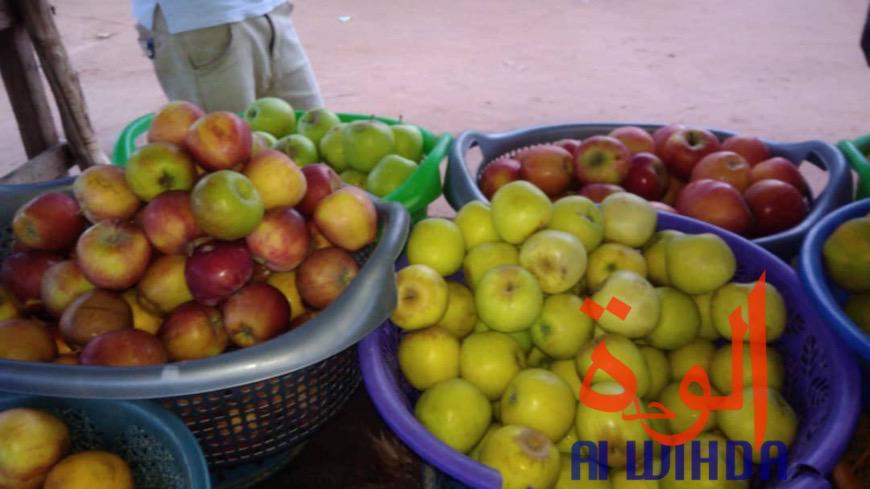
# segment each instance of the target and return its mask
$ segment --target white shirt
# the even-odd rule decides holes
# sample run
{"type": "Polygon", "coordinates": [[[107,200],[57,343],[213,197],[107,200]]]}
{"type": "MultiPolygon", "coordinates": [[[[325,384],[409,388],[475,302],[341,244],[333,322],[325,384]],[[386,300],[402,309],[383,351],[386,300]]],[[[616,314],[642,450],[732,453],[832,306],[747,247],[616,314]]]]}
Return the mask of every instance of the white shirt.
{"type": "Polygon", "coordinates": [[[228,23],[242,21],[249,18],[264,15],[283,3],[287,3],[287,0],[132,0],[133,15],[138,22],[150,31],[153,27],[153,18],[156,7],[159,5],[170,33],[176,33],[228,23]]]}

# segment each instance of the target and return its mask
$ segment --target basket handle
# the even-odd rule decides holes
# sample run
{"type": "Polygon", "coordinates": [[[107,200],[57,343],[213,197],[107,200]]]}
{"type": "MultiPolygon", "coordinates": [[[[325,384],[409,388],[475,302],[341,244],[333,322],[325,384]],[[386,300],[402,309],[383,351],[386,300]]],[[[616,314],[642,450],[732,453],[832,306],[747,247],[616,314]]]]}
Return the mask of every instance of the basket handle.
{"type": "Polygon", "coordinates": [[[844,140],[837,143],[838,148],[844,153],[848,162],[852,168],[858,175],[858,184],[855,197],[855,200],[870,198],[870,162],[860,150],[858,146],[870,146],[870,134],[855,141],[844,140]]]}
{"type": "Polygon", "coordinates": [[[490,137],[480,132],[468,130],[461,133],[455,140],[448,153],[448,161],[445,175],[444,196],[453,209],[459,209],[469,202],[476,200],[487,202],[487,200],[477,186],[474,178],[466,166],[465,155],[473,147],[481,147],[481,151],[489,145],[490,137]]]}

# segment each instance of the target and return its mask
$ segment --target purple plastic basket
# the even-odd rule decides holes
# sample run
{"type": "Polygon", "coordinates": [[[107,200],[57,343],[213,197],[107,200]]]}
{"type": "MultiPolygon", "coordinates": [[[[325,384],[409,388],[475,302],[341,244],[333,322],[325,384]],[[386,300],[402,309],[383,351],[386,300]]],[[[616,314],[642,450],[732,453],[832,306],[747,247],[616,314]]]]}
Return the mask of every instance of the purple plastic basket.
{"type": "MultiPolygon", "coordinates": [[[[798,435],[789,451],[788,479],[768,487],[808,488],[831,487],[825,477],[837,463],[851,438],[860,408],[858,368],[848,350],[820,319],[803,290],[795,272],[775,256],[759,246],[737,235],[696,220],[668,213],[659,213],[657,229],[673,229],[692,234],[711,232],[722,237],[739,259],[735,281],[754,281],[766,270],[767,280],[781,292],[789,309],[789,315],[785,334],[772,344],[783,356],[786,383],[782,393],[798,414],[800,422],[798,435]]],[[[362,374],[367,389],[376,407],[385,421],[401,440],[426,461],[450,477],[470,487],[496,489],[501,487],[501,479],[497,472],[450,448],[430,434],[414,417],[413,404],[419,394],[405,380],[399,370],[396,353],[401,332],[388,321],[359,345],[362,374]]]]}

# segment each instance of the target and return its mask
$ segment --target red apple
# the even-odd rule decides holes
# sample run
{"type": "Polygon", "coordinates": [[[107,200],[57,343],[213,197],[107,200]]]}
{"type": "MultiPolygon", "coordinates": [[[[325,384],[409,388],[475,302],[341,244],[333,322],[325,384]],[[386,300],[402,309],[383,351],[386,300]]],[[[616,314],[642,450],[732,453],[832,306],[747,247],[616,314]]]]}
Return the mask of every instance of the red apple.
{"type": "Polygon", "coordinates": [[[757,164],[753,167],[750,173],[751,184],[766,179],[780,180],[793,186],[805,196],[809,193],[808,184],[796,165],[787,159],[782,157],[774,157],[757,164]]]}
{"type": "Polygon", "coordinates": [[[750,166],[754,166],[762,161],[771,158],[767,147],[759,138],[751,136],[742,136],[738,135],[727,138],[722,144],[721,149],[735,152],[744,158],[750,166]]]}
{"type": "Polygon", "coordinates": [[[56,317],[60,316],[70,303],[80,295],[96,287],[85,277],[75,260],[65,260],[51,266],[44,274],[41,285],[41,297],[47,311],[56,317]]]}
{"type": "Polygon", "coordinates": [[[220,311],[215,308],[206,306],[195,302],[190,302],[176,308],[166,319],[159,330],[159,337],[167,352],[170,360],[174,361],[189,360],[209,357],[219,354],[225,350],[228,344],[228,338],[220,311]]]}
{"type": "Polygon", "coordinates": [[[660,211],[668,212],[673,213],[677,213],[676,209],[675,209],[671,206],[662,202],[656,201],[652,202],[650,202],[651,206],[660,211]]]}
{"type": "Polygon", "coordinates": [[[110,291],[99,289],[94,289],[79,296],[68,305],[59,321],[59,328],[64,338],[70,345],[83,346],[96,337],[106,332],[133,328],[133,315],[131,307],[119,294],[110,291]]]}
{"type": "Polygon", "coordinates": [[[578,195],[586,197],[596,203],[599,203],[610,194],[621,192],[625,192],[625,189],[618,185],[602,183],[591,183],[583,186],[578,193],[578,195]]]}
{"type": "Polygon", "coordinates": [[[115,290],[128,289],[138,282],[147,269],[151,255],[151,247],[143,230],[132,223],[119,221],[100,221],[85,231],[78,240],[76,247],[76,260],[84,275],[98,287],[115,290]]]}
{"type": "Polygon", "coordinates": [[[690,181],[709,179],[722,181],[731,185],[741,193],[750,185],[750,166],[743,157],[736,153],[731,151],[717,151],[706,156],[699,161],[692,170],[690,181]]]}
{"type": "Polygon", "coordinates": [[[483,170],[479,177],[479,186],[484,195],[490,200],[494,194],[501,186],[521,178],[522,167],[519,161],[511,158],[502,158],[488,164],[483,170]]]}
{"type": "Polygon", "coordinates": [[[633,155],[630,161],[631,165],[628,173],[622,183],[626,191],[633,193],[651,201],[661,198],[666,191],[669,181],[667,171],[663,162],[655,154],[648,152],[641,152],[633,155]]]}
{"type": "Polygon", "coordinates": [[[271,339],[288,329],[291,315],[290,305],[284,295],[277,288],[265,283],[254,283],[243,288],[230,297],[222,306],[224,325],[232,343],[240,347],[247,347],[271,339]]]}
{"type": "Polygon", "coordinates": [[[558,197],[566,191],[572,182],[573,176],[573,165],[571,153],[564,148],[554,145],[538,145],[524,150],[516,155],[516,159],[521,165],[521,178],[534,184],[550,197],[558,197]]]}
{"type": "Polygon", "coordinates": [[[303,215],[307,217],[311,216],[319,203],[326,196],[343,187],[343,183],[340,176],[330,167],[323,163],[318,163],[307,165],[301,169],[306,181],[306,193],[296,207],[303,215]]]}
{"type": "Polygon", "coordinates": [[[160,340],[155,336],[143,331],[135,329],[125,329],[102,334],[89,342],[81,352],[79,358],[81,365],[97,365],[118,367],[158,365],[168,362],[168,355],[160,340]]]}
{"type": "Polygon", "coordinates": [[[704,129],[686,128],[674,132],[666,141],[659,156],[664,160],[670,172],[688,180],[695,165],[705,156],[719,150],[719,142],[714,134],[704,129]]]}
{"type": "Polygon", "coordinates": [[[634,126],[623,126],[610,131],[609,136],[619,139],[629,150],[633,154],[644,152],[653,153],[655,150],[655,142],[652,136],[644,129],[634,126]]]}
{"type": "Polygon", "coordinates": [[[374,242],[377,234],[377,211],[371,199],[367,193],[356,187],[345,187],[327,196],[318,204],[313,217],[319,229],[329,241],[337,246],[349,251],[356,251],[370,243],[374,242]]]}
{"type": "Polygon", "coordinates": [[[685,129],[687,127],[682,124],[670,124],[657,128],[652,134],[654,142],[655,152],[659,157],[662,157],[664,145],[671,135],[677,131],[685,129]]]}
{"type": "Polygon", "coordinates": [[[351,255],[340,248],[331,247],[314,251],[303,262],[299,268],[296,275],[297,288],[304,302],[318,310],[326,307],[335,300],[352,281],[358,273],[359,267],[351,255]]]}
{"type": "Polygon", "coordinates": [[[226,242],[212,241],[204,244],[197,248],[187,260],[184,275],[191,293],[195,300],[205,305],[213,306],[243,287],[253,275],[253,260],[250,252],[242,242],[226,242]]]}
{"type": "Polygon", "coordinates": [[[192,213],[189,193],[182,191],[169,191],[161,194],[147,204],[140,214],[140,222],[143,230],[154,248],[165,254],[176,254],[183,253],[188,242],[192,241],[201,234],[192,213]]]}
{"type": "Polygon", "coordinates": [[[113,165],[94,165],[83,171],[75,180],[73,184],[73,193],[84,215],[90,222],[94,223],[104,220],[126,220],[131,218],[135,215],[142,203],[129,186],[127,182],[124,169],[113,165]]]}
{"type": "Polygon", "coordinates": [[[739,234],[745,235],[750,231],[752,224],[752,215],[746,203],[740,193],[732,186],[724,182],[708,179],[691,182],[680,193],[675,209],[681,214],[707,222],[739,234]]]}
{"type": "Polygon", "coordinates": [[[572,158],[576,155],[576,151],[583,142],[579,139],[566,138],[554,142],[553,144],[557,146],[561,147],[566,150],[571,154],[572,158]]]}
{"type": "Polygon", "coordinates": [[[204,169],[211,171],[240,168],[250,157],[252,145],[251,140],[251,130],[247,123],[234,113],[223,111],[210,113],[200,118],[190,126],[185,138],[185,145],[187,149],[204,169]]]}
{"type": "Polygon", "coordinates": [[[578,149],[574,161],[574,167],[577,178],[582,184],[597,183],[619,184],[630,170],[630,153],[627,147],[618,139],[608,136],[602,136],[598,135],[585,139],[578,149]]]}
{"type": "Polygon", "coordinates": [[[49,250],[64,250],[73,245],[84,228],[85,224],[78,202],[71,196],[62,192],[48,192],[38,196],[21,206],[16,212],[12,222],[12,228],[16,239],[30,249],[49,250]]]}
{"type": "Polygon", "coordinates": [[[151,123],[147,137],[148,142],[164,142],[174,144],[179,146],[183,146],[188,131],[191,125],[197,120],[205,115],[204,111],[197,106],[187,101],[172,101],[162,107],[155,115],[151,123]]]}
{"type": "Polygon", "coordinates": [[[310,238],[305,220],[297,210],[290,207],[278,207],[267,211],[258,227],[246,237],[247,246],[257,260],[262,262],[270,269],[274,271],[290,271],[297,267],[308,253],[311,247],[310,238]]]}
{"type": "Polygon", "coordinates": [[[51,266],[64,260],[62,256],[53,253],[33,250],[35,251],[15,251],[5,259],[0,267],[0,281],[26,311],[34,311],[42,307],[41,285],[44,275],[51,266]]]}
{"type": "Polygon", "coordinates": [[[683,188],[686,186],[687,182],[678,177],[677,177],[672,174],[668,174],[668,180],[667,189],[664,196],[661,197],[660,201],[671,206],[675,205],[677,199],[683,188]]]}
{"type": "Polygon", "coordinates": [[[801,222],[809,212],[809,206],[801,193],[793,186],[780,180],[766,179],[752,184],[744,194],[745,199],[755,218],[754,234],[758,236],[764,236],[776,233],[793,227],[801,222]]]}

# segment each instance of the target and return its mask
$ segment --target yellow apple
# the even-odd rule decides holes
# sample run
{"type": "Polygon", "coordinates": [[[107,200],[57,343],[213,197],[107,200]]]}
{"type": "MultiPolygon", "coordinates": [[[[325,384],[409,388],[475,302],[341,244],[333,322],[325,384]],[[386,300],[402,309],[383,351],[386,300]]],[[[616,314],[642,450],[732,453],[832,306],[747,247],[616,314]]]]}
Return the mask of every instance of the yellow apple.
{"type": "Polygon", "coordinates": [[[559,199],[553,205],[553,215],[548,228],[567,232],[575,236],[583,245],[588,253],[598,247],[603,238],[604,224],[601,209],[592,201],[585,197],[577,195],[571,195],[559,199]]]}
{"type": "Polygon", "coordinates": [[[555,374],[547,370],[539,368],[531,368],[520,372],[509,383],[501,398],[500,405],[502,422],[507,425],[517,425],[530,427],[542,433],[555,443],[563,438],[571,426],[577,403],[568,384],[555,374]]]}
{"type": "Polygon", "coordinates": [[[553,361],[548,367],[550,371],[554,373],[567,383],[575,397],[575,399],[579,400],[579,393],[582,383],[582,381],[578,375],[575,360],[576,359],[572,358],[570,359],[553,361]]]}
{"type": "Polygon", "coordinates": [[[670,350],[678,348],[687,344],[695,338],[700,327],[700,315],[695,303],[689,295],[671,287],[659,287],[655,289],[660,301],[660,313],[658,321],[655,327],[644,339],[646,343],[654,347],[665,350],[670,350]]]}
{"type": "MultiPolygon", "coordinates": [[[[736,410],[723,410],[717,413],[719,426],[725,435],[732,440],[744,440],[753,445],[752,461],[759,464],[761,460],[761,447],[755,445],[755,432],[754,393],[752,385],[743,389],[743,403],[741,408],[736,410]]],[[[766,388],[767,398],[767,421],[763,438],[763,442],[772,441],[781,441],[787,446],[791,445],[796,435],[798,422],[796,414],[792,408],[776,389],[766,388]]]]}
{"type": "Polygon", "coordinates": [[[495,229],[491,215],[491,209],[490,205],[480,201],[472,201],[462,207],[456,215],[454,221],[461,231],[466,250],[468,250],[482,243],[497,242],[501,239],[495,229]]]}
{"type": "Polygon", "coordinates": [[[141,305],[138,299],[138,293],[136,289],[129,289],[122,294],[122,297],[129,306],[132,312],[133,320],[133,328],[141,330],[156,335],[160,328],[163,322],[163,316],[148,310],[141,305]]]}
{"type": "Polygon", "coordinates": [[[494,422],[489,425],[487,430],[481,439],[472,449],[468,454],[468,456],[476,461],[480,462],[480,454],[483,446],[489,438],[496,430],[502,426],[499,422],[494,422]]]}
{"type": "MultiPolygon", "coordinates": [[[[644,397],[650,388],[650,373],[644,357],[638,348],[629,338],[616,334],[607,334],[588,343],[581,348],[576,357],[576,365],[579,378],[582,383],[592,365],[592,353],[603,341],[609,354],[628,367],[632,372],[636,381],[635,395],[639,398],[644,397]]],[[[592,384],[617,381],[603,369],[597,369],[593,375],[592,384]]]]}
{"type": "Polygon", "coordinates": [[[407,245],[407,255],[409,263],[427,265],[443,276],[448,276],[458,271],[462,265],[465,254],[465,246],[462,233],[457,225],[452,221],[442,218],[428,218],[420,221],[412,229],[407,245]]]}
{"type": "Polygon", "coordinates": [[[93,488],[134,489],[133,475],[130,466],[119,455],[105,451],[97,450],[89,450],[76,453],[65,458],[52,468],[47,477],[44,489],[89,489],[93,488]]]}
{"type": "Polygon", "coordinates": [[[253,157],[245,166],[243,174],[251,181],[259,194],[266,210],[278,207],[292,207],[301,202],[307,192],[307,181],[300,167],[282,152],[272,149],[268,149],[253,157]]]}
{"type": "Polygon", "coordinates": [[[713,323],[712,318],[711,301],[712,303],[713,291],[709,293],[694,295],[692,297],[698,309],[700,318],[700,326],[698,332],[698,337],[712,341],[719,339],[721,337],[718,332],[713,323]]]}
{"type": "MultiPolygon", "coordinates": [[[[748,297],[756,282],[742,283],[733,282],[722,287],[713,294],[711,305],[711,315],[714,326],[721,336],[729,340],[733,337],[729,317],[739,306],[742,311],[741,317],[749,325],[748,297]]],[[[787,317],[787,313],[783,297],[772,284],[766,281],[764,294],[765,300],[765,322],[766,338],[768,342],[776,340],[784,333],[787,317]]],[[[749,337],[748,329],[743,337],[744,341],[748,341],[749,337]]]]}
{"type": "Polygon", "coordinates": [[[0,412],[0,487],[15,489],[33,489],[40,488],[52,466],[59,462],[70,447],[70,436],[68,428],[60,418],[40,410],[22,407],[9,409],[0,412]]]}
{"type": "Polygon", "coordinates": [[[631,271],[643,277],[647,277],[647,264],[640,252],[627,246],[617,243],[605,243],[594,250],[589,256],[586,278],[587,286],[593,291],[597,290],[605,283],[612,273],[621,270],[631,271]]]}
{"type": "Polygon", "coordinates": [[[437,324],[446,311],[448,298],[448,289],[447,284],[443,277],[430,267],[418,264],[408,266],[399,271],[396,276],[397,294],[397,304],[391,316],[392,323],[406,330],[414,330],[437,324]]]}
{"type": "Polygon", "coordinates": [[[472,334],[462,341],[459,358],[459,368],[460,376],[474,385],[490,400],[495,400],[500,398],[508,384],[526,365],[524,353],[519,344],[511,337],[503,333],[491,331],[472,334]]]}
{"type": "Polygon", "coordinates": [[[663,230],[655,233],[648,243],[643,247],[643,256],[646,262],[649,280],[656,285],[670,285],[670,280],[667,272],[666,253],[667,243],[675,237],[684,235],[684,233],[674,230],[663,230]]]}
{"type": "Polygon", "coordinates": [[[538,230],[546,228],[552,218],[553,206],[548,196],[534,185],[527,181],[517,180],[500,187],[493,196],[491,205],[493,223],[496,231],[502,240],[512,244],[519,244],[538,230]]]}
{"type": "Polygon", "coordinates": [[[586,251],[582,244],[572,235],[562,231],[552,230],[543,230],[532,235],[521,245],[519,259],[521,265],[535,276],[543,292],[550,294],[555,294],[563,292],[574,286],[583,275],[586,269],[587,261],[586,251]]]}
{"type": "MultiPolygon", "coordinates": [[[[643,457],[643,442],[649,438],[638,420],[624,420],[622,412],[601,411],[581,402],[578,406],[575,422],[578,439],[598,442],[602,441],[607,442],[607,462],[610,467],[625,467],[627,460],[626,452],[628,441],[634,441],[636,449],[636,457],[643,457]]],[[[616,395],[625,393],[623,386],[614,382],[603,382],[592,385],[594,391],[603,395],[616,395]]],[[[626,414],[637,414],[636,410],[632,407],[626,410],[626,414]]]]}
{"type": "Polygon", "coordinates": [[[529,328],[539,315],[543,304],[543,296],[540,286],[532,274],[521,267],[516,265],[503,265],[491,269],[485,273],[476,287],[475,296],[475,302],[479,317],[492,329],[503,332],[511,332],[529,328]]]}
{"type": "Polygon", "coordinates": [[[646,394],[643,398],[645,400],[657,400],[661,391],[670,382],[669,367],[667,358],[665,354],[659,350],[650,346],[644,345],[639,347],[639,350],[645,359],[649,374],[649,387],[646,394]]]}
{"type": "Polygon", "coordinates": [[[692,295],[702,294],[714,291],[732,279],[736,270],[736,258],[731,250],[722,238],[711,233],[701,233],[703,234],[676,236],[666,243],[665,259],[668,277],[672,286],[682,291],[692,295]]]}
{"type": "Polygon", "coordinates": [[[532,347],[528,352],[526,356],[526,363],[528,367],[533,368],[548,368],[552,360],[544,353],[536,347],[532,347]]]}
{"type": "Polygon", "coordinates": [[[546,297],[540,316],[531,328],[531,336],[534,343],[539,349],[554,359],[572,359],[583,344],[591,339],[594,325],[591,317],[581,311],[583,302],[579,297],[569,294],[559,294],[546,297]]]}
{"type": "Polygon", "coordinates": [[[524,353],[528,353],[533,347],[533,342],[531,334],[531,328],[527,328],[529,329],[525,329],[508,333],[507,334],[519,344],[524,353]]]}
{"type": "Polygon", "coordinates": [[[474,297],[471,291],[464,285],[458,282],[447,281],[448,293],[448,299],[446,311],[436,325],[445,329],[458,338],[462,338],[468,335],[473,329],[478,320],[474,301],[474,297]]]}
{"type": "Polygon", "coordinates": [[[572,422],[572,425],[569,429],[567,433],[556,445],[557,450],[562,454],[570,454],[574,445],[578,440],[577,434],[572,422]]]}
{"type": "MultiPolygon", "coordinates": [[[[729,343],[715,351],[711,361],[709,375],[713,386],[720,391],[727,394],[732,391],[732,347],[729,343]]],[[[768,347],[766,353],[767,386],[774,389],[779,390],[783,387],[785,373],[780,354],[772,348],[768,347]]],[[[742,370],[741,389],[746,386],[750,386],[752,382],[752,370],[751,355],[748,343],[744,345],[742,355],[742,370]]]]}
{"type": "Polygon", "coordinates": [[[148,268],[138,284],[139,303],[153,311],[164,314],[168,313],[183,303],[193,300],[185,275],[186,255],[165,255],[156,259],[148,268]]]}
{"type": "Polygon", "coordinates": [[[290,319],[292,320],[307,312],[296,284],[296,270],[292,271],[271,273],[267,279],[267,283],[280,291],[285,297],[290,305],[291,316],[290,319]]]}
{"type": "Polygon", "coordinates": [[[611,311],[606,311],[598,320],[598,324],[608,332],[617,333],[630,338],[639,338],[647,335],[656,327],[660,312],[660,300],[653,286],[641,276],[633,272],[627,271],[615,271],[607,280],[601,288],[591,298],[602,307],[607,307],[611,300],[616,299],[631,308],[623,320],[611,311]]]}
{"type": "Polygon", "coordinates": [[[470,383],[460,378],[455,378],[438,383],[426,390],[419,399],[415,407],[415,414],[420,423],[437,438],[452,448],[463,453],[469,452],[480,440],[488,429],[492,415],[491,404],[482,393],[470,383]]]}
{"type": "Polygon", "coordinates": [[[465,281],[473,290],[484,274],[491,269],[503,265],[519,265],[519,251],[515,246],[502,242],[489,242],[480,244],[469,250],[463,262],[463,270],[465,281]]]}
{"type": "Polygon", "coordinates": [[[506,425],[496,430],[482,447],[480,458],[481,463],[498,471],[502,479],[501,489],[551,488],[559,477],[560,463],[559,454],[552,442],[543,434],[533,429],[523,426],[506,425]]]}
{"type": "MultiPolygon", "coordinates": [[[[686,405],[680,394],[680,381],[676,380],[665,387],[662,391],[659,397],[659,401],[666,407],[674,413],[675,417],[667,420],[670,430],[674,433],[680,433],[685,431],[695,424],[700,415],[700,411],[694,409],[686,405]]],[[[711,411],[709,416],[703,428],[704,433],[716,429],[716,411],[711,411]]],[[[703,391],[698,384],[694,383],[689,385],[689,391],[696,396],[702,395],[703,391]]],[[[722,395],[711,387],[711,395],[716,396],[722,395]]]]}
{"type": "Polygon", "coordinates": [[[625,192],[619,192],[607,196],[600,204],[604,223],[604,240],[619,243],[632,247],[639,247],[648,241],[655,231],[657,220],[656,211],[648,201],[636,195],[625,192]]]}
{"type": "Polygon", "coordinates": [[[696,338],[695,340],[677,349],[668,352],[668,360],[670,368],[671,380],[679,382],[693,365],[700,365],[709,374],[711,361],[715,352],[715,347],[710,341],[700,338],[696,338]]]}
{"type": "Polygon", "coordinates": [[[400,341],[397,354],[400,369],[411,385],[419,390],[424,390],[439,382],[458,377],[460,361],[460,341],[442,327],[430,327],[424,329],[411,332],[404,336],[400,341]]]}

